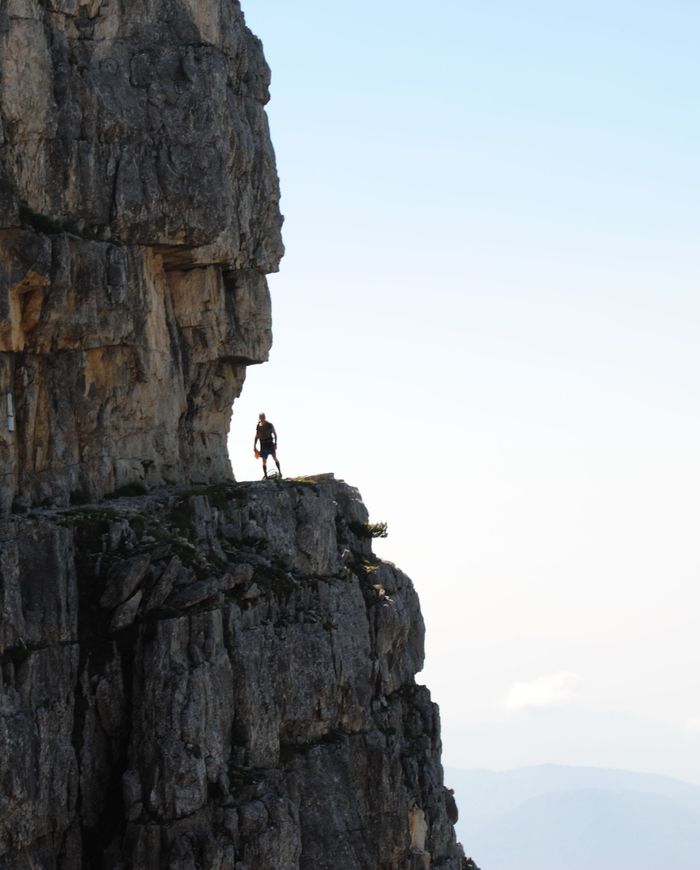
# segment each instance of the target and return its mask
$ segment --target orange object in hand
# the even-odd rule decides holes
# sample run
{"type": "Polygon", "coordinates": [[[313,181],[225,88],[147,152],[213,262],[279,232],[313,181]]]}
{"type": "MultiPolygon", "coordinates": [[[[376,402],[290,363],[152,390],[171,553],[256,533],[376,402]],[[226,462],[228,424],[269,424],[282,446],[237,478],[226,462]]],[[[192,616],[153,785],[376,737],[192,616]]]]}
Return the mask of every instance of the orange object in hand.
{"type": "Polygon", "coordinates": [[[257,448],[254,448],[254,454],[256,459],[259,459],[260,457],[260,453],[257,448]]]}

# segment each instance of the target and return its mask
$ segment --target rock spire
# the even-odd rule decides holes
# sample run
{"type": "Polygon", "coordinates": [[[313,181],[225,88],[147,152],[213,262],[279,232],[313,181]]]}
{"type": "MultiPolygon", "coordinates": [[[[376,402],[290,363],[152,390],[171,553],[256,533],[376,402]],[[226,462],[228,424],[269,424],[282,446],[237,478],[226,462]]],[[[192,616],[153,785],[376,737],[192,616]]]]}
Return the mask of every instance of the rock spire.
{"type": "Polygon", "coordinates": [[[223,0],[0,0],[0,510],[96,497],[130,486],[221,480],[231,475],[226,443],[232,401],[240,392],[247,365],[266,360],[271,341],[270,309],[265,274],[276,270],[282,252],[278,181],[264,108],[268,98],[269,73],[259,41],[246,27],[238,2],[223,0]]]}

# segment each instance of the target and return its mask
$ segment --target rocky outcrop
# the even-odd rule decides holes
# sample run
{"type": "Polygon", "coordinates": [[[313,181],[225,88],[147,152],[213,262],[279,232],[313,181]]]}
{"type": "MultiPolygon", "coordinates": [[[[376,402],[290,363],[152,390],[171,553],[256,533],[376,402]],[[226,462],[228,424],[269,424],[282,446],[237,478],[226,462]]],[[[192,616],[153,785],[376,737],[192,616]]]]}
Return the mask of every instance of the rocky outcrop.
{"type": "Polygon", "coordinates": [[[423,622],[409,578],[371,553],[372,526],[355,490],[329,477],[245,485],[233,484],[226,443],[232,403],[241,390],[247,365],[265,360],[272,340],[267,278],[282,256],[278,184],[265,115],[269,77],[259,41],[247,30],[237,0],[0,0],[0,715],[0,870],[457,870],[471,866],[454,840],[455,802],[442,783],[438,710],[414,679],[423,662],[423,622]]]}
{"type": "Polygon", "coordinates": [[[3,803],[0,815],[0,868],[47,870],[171,868],[175,870],[386,870],[467,867],[451,826],[456,812],[451,794],[443,787],[438,712],[427,691],[413,680],[423,661],[423,623],[412,583],[401,571],[373,556],[367,513],[355,490],[329,476],[298,481],[218,486],[14,518],[0,524],[1,662],[0,727],[3,803]]]}
{"type": "Polygon", "coordinates": [[[269,77],[259,41],[246,29],[238,1],[217,0],[0,0],[0,513],[34,504],[62,504],[135,486],[222,480],[232,475],[225,445],[232,402],[240,391],[248,364],[266,360],[271,340],[270,311],[265,274],[276,269],[281,253],[278,182],[265,114],[269,77]]]}

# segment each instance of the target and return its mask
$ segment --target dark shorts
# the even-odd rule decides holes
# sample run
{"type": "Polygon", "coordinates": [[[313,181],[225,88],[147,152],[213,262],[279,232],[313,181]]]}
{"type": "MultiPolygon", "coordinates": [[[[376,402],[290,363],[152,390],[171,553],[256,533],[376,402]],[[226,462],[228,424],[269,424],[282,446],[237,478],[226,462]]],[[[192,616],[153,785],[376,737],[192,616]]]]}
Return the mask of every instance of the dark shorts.
{"type": "Polygon", "coordinates": [[[268,458],[271,454],[274,458],[276,455],[276,447],[275,443],[271,442],[261,442],[260,447],[260,454],[264,460],[268,458]]]}

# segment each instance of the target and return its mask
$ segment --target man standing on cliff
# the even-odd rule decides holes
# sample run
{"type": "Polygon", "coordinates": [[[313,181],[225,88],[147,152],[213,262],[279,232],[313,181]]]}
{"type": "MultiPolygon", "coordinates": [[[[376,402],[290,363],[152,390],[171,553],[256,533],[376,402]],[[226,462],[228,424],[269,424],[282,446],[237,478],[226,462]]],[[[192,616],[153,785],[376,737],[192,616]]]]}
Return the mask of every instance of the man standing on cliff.
{"type": "Polygon", "coordinates": [[[272,455],[281,478],[281,467],[276,455],[277,439],[276,431],[274,426],[271,422],[267,421],[265,413],[260,413],[255,435],[254,448],[256,458],[261,455],[263,463],[264,478],[268,478],[267,469],[267,457],[272,455]],[[260,449],[258,453],[257,446],[258,440],[260,443],[260,449]]]}

